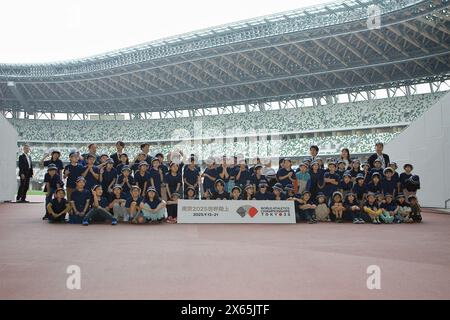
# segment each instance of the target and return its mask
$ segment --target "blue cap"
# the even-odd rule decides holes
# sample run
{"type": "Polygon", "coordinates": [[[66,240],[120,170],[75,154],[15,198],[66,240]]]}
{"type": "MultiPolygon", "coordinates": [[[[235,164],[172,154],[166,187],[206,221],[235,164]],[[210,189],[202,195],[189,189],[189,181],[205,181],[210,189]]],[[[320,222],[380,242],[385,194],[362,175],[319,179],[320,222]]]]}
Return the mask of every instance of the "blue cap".
{"type": "Polygon", "coordinates": [[[48,171],[53,170],[57,170],[57,168],[55,164],[52,163],[48,165],[47,170],[48,171]]]}
{"type": "Polygon", "coordinates": [[[76,182],[83,181],[85,182],[86,180],[83,176],[79,176],[78,178],[77,176],[76,182]]]}

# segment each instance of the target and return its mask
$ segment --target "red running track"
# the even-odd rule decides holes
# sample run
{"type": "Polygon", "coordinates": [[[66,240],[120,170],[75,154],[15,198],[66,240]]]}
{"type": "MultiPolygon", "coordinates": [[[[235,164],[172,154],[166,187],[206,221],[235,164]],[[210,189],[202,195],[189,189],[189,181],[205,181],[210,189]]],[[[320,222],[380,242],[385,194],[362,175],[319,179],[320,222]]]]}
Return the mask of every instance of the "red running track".
{"type": "Polygon", "coordinates": [[[324,223],[313,225],[169,225],[91,225],[87,227],[76,225],[51,225],[41,220],[43,204],[0,204],[0,299],[263,299],[450,299],[450,215],[425,212],[423,224],[383,225],[363,225],[324,223]],[[81,269],[81,290],[67,290],[66,285],[66,269],[68,265],[78,265],[81,269]],[[366,285],[368,265],[378,265],[381,269],[381,290],[368,290],[366,285]]]}

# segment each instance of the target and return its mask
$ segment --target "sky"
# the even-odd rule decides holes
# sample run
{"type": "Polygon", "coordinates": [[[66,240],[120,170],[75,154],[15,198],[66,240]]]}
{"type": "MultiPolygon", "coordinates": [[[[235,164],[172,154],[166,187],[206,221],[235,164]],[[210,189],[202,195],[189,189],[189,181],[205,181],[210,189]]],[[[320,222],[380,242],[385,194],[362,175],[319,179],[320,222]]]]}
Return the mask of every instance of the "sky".
{"type": "Polygon", "coordinates": [[[0,63],[45,63],[86,57],[171,36],[250,18],[330,2],[331,0],[229,0],[220,1],[212,0],[178,1],[170,0],[128,0],[124,1],[110,0],[0,0],[0,28],[1,32],[0,49],[0,63]]]}

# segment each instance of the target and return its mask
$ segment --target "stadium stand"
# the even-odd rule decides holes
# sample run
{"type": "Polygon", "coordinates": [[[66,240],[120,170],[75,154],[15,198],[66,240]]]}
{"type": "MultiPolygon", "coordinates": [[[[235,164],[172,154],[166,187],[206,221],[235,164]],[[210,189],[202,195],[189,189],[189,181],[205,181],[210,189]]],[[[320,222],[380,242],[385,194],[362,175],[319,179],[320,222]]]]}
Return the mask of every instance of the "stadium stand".
{"type": "MultiPolygon", "coordinates": [[[[253,132],[261,134],[267,132],[296,133],[334,129],[339,130],[351,128],[370,128],[378,126],[407,125],[413,121],[442,96],[442,93],[433,93],[383,99],[345,103],[322,106],[231,114],[167,119],[102,121],[92,120],[67,121],[63,120],[34,120],[10,119],[11,123],[15,126],[19,133],[20,140],[25,141],[73,142],[102,141],[114,142],[118,140],[129,141],[148,141],[177,140],[178,136],[189,137],[186,130],[194,137],[194,127],[198,128],[200,122],[203,129],[202,137],[206,138],[223,136],[237,133],[228,131],[239,128],[244,135],[253,132]]],[[[365,150],[362,144],[357,150],[365,150]]]]}

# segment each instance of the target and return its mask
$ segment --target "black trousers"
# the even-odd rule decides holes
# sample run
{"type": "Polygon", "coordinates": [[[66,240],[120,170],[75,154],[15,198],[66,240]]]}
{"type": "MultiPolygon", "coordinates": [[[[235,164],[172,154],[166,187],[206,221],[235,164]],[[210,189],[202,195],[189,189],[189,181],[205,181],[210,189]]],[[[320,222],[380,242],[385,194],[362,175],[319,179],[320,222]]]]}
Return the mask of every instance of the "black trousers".
{"type": "Polygon", "coordinates": [[[26,195],[29,188],[30,181],[30,177],[26,175],[24,179],[21,178],[20,181],[19,188],[17,193],[16,200],[22,200],[22,201],[26,200],[26,195]]]}

